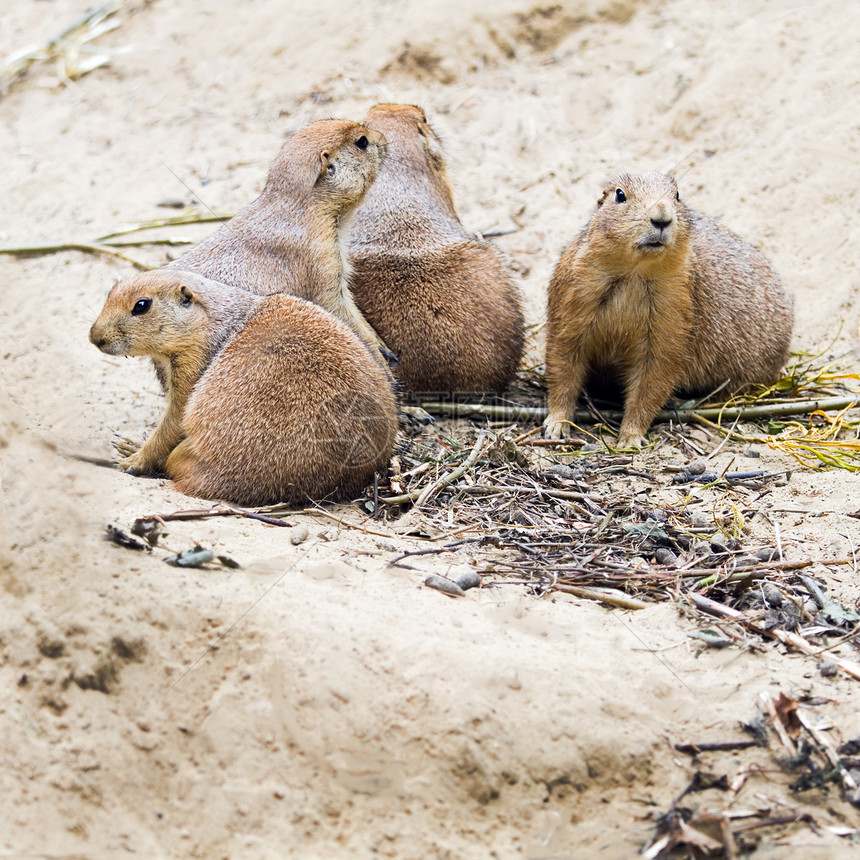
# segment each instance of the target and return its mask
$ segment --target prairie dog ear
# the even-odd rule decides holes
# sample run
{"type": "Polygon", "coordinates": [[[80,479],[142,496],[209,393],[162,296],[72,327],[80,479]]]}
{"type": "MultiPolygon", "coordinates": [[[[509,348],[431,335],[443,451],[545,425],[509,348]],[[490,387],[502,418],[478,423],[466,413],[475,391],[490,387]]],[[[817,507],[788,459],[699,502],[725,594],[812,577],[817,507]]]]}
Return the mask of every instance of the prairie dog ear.
{"type": "Polygon", "coordinates": [[[184,306],[189,306],[195,299],[195,297],[191,290],[184,284],[181,284],[179,292],[179,302],[184,306]]]}
{"type": "Polygon", "coordinates": [[[320,159],[319,176],[325,175],[332,161],[331,153],[327,150],[325,150],[320,153],[320,159]]]}
{"type": "Polygon", "coordinates": [[[431,134],[425,135],[425,143],[428,156],[433,164],[439,169],[443,169],[445,165],[442,149],[439,140],[431,130],[431,134]]]}

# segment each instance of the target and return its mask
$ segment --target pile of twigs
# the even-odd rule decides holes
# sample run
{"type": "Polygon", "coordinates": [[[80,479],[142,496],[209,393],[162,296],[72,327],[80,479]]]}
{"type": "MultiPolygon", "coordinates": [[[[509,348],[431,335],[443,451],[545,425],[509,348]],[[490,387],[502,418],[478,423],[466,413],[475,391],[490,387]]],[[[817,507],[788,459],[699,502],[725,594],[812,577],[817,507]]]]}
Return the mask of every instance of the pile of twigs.
{"type": "MultiPolygon", "coordinates": [[[[557,590],[627,609],[641,609],[655,601],[681,599],[691,608],[721,618],[716,630],[701,637],[707,645],[718,647],[756,635],[775,638],[794,649],[831,660],[838,669],[860,680],[860,665],[815,647],[808,639],[854,638],[860,615],[824,597],[824,586],[806,574],[816,559],[786,559],[777,530],[771,543],[755,545],[748,537],[747,523],[759,514],[758,499],[789,478],[791,472],[765,470],[708,472],[705,462],[683,466],[619,454],[595,445],[551,443],[538,437],[536,428],[520,434],[515,426],[494,430],[461,423],[447,425],[448,434],[427,434],[405,442],[393,465],[390,495],[381,490],[368,506],[378,520],[392,519],[411,506],[448,535],[478,534],[464,548],[494,585],[521,585],[538,597],[557,590]],[[558,462],[559,452],[563,453],[575,466],[558,462]]],[[[822,561],[829,567],[857,564],[854,557],[822,561]]],[[[447,546],[464,550],[462,537],[447,546]]]]}
{"type": "MultiPolygon", "coordinates": [[[[494,572],[532,584],[534,589],[587,587],[622,589],[629,595],[668,596],[692,590],[703,592],[788,573],[812,565],[812,561],[785,561],[781,546],[743,546],[744,521],[759,514],[754,499],[788,477],[787,470],[708,473],[706,466],[688,471],[651,457],[633,459],[601,442],[599,426],[578,441],[560,442],[539,439],[538,427],[519,434],[516,427],[477,430],[462,422],[448,425],[450,431],[408,441],[394,462],[390,494],[380,500],[390,508],[412,503],[444,525],[477,530],[496,548],[507,550],[494,561],[494,572]],[[689,492],[690,487],[712,487],[714,516],[702,514],[703,494],[689,492]],[[656,462],[656,471],[642,470],[640,462],[656,462]]],[[[805,466],[831,465],[853,470],[860,468],[860,440],[848,414],[860,393],[847,387],[860,377],[814,359],[798,360],[778,383],[709,407],[710,420],[697,404],[680,406],[700,422],[724,434],[710,458],[730,440],[760,444],[785,452],[805,466]],[[765,435],[739,423],[745,415],[767,424],[765,435]],[[810,416],[805,422],[776,423],[775,413],[810,416]],[[815,407],[826,403],[840,410],[834,417],[815,407]],[[730,430],[721,423],[727,412],[734,417],[730,430]]],[[[654,425],[651,436],[678,443],[683,450],[703,451],[672,422],[667,428],[654,425]]],[[[502,414],[507,407],[458,404],[483,413],[502,414]]],[[[829,563],[853,563],[852,558],[829,563]]]]}
{"type": "Polygon", "coordinates": [[[687,586],[704,589],[749,578],[764,570],[773,572],[795,570],[812,562],[786,562],[775,547],[757,547],[758,556],[740,544],[744,516],[754,512],[737,497],[738,490],[759,493],[771,482],[785,479],[785,472],[751,471],[693,475],[679,467],[665,466],[662,473],[632,466],[632,456],[581,456],[576,468],[549,460],[545,444],[531,433],[515,435],[513,429],[494,431],[479,430],[470,445],[459,444],[451,437],[410,441],[396,460],[392,485],[401,491],[378,499],[388,509],[412,503],[441,527],[479,532],[492,558],[493,573],[531,583],[537,592],[550,583],[624,589],[626,593],[671,596],[687,586]],[[686,487],[712,487],[723,501],[717,514],[705,513],[686,487]]]}

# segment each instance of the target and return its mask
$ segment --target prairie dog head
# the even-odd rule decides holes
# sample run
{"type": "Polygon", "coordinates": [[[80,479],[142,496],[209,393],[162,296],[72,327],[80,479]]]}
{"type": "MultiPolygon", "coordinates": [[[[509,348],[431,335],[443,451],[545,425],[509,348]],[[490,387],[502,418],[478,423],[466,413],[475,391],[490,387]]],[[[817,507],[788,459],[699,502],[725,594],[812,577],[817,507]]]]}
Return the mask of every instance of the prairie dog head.
{"type": "Polygon", "coordinates": [[[384,135],[352,121],[336,120],[322,120],[311,124],[289,138],[274,161],[267,180],[266,190],[300,199],[313,197],[328,202],[334,210],[345,210],[356,206],[377,176],[386,154],[386,141],[384,135]]]}
{"type": "Polygon", "coordinates": [[[155,357],[176,354],[199,344],[201,331],[207,327],[208,311],[194,288],[195,275],[189,277],[184,273],[162,272],[148,272],[116,284],[110,291],[103,308],[90,330],[89,340],[104,353],[111,355],[155,357]]]}
{"type": "Polygon", "coordinates": [[[453,207],[441,142],[438,136],[427,120],[425,111],[419,106],[404,104],[379,104],[370,109],[365,120],[366,126],[384,134],[388,142],[388,160],[384,168],[385,172],[397,173],[420,174],[428,178],[438,193],[453,207]]]}
{"type": "Polygon", "coordinates": [[[590,234],[598,233],[611,243],[613,253],[632,263],[645,265],[656,264],[675,250],[685,251],[689,239],[690,221],[686,206],[681,202],[677,184],[673,178],[665,174],[651,172],[640,174],[622,174],[614,178],[603,190],[589,229],[590,234]]]}

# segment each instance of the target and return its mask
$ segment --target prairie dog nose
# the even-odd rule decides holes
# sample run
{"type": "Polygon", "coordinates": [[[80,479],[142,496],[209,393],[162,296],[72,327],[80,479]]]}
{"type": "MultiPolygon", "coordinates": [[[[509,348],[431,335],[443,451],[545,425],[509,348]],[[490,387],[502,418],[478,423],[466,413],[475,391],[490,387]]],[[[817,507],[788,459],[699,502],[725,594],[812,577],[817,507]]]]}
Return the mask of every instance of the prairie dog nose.
{"type": "Polygon", "coordinates": [[[92,344],[101,349],[105,343],[105,339],[102,332],[98,327],[97,323],[93,323],[89,332],[89,339],[92,344]]]}

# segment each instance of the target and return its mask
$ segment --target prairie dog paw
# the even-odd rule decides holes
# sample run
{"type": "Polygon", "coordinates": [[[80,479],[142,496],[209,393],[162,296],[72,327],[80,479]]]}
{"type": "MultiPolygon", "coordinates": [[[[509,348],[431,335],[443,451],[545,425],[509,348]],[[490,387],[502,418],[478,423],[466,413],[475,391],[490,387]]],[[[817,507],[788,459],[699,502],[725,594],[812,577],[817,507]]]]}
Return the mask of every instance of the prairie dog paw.
{"type": "Polygon", "coordinates": [[[112,444],[120,458],[127,458],[139,451],[143,444],[126,437],[116,434],[112,440],[112,444]]]}
{"type": "Polygon", "coordinates": [[[122,458],[117,461],[117,467],[121,470],[133,475],[144,475],[151,474],[159,470],[159,465],[150,461],[150,459],[143,455],[141,451],[137,452],[122,458]]]}
{"type": "Polygon", "coordinates": [[[550,415],[544,422],[543,427],[544,429],[543,434],[545,438],[558,440],[570,436],[570,431],[571,427],[569,421],[550,415]]]}
{"type": "Polygon", "coordinates": [[[619,437],[617,447],[621,449],[635,449],[639,450],[648,446],[648,441],[645,435],[628,432],[623,432],[619,437]]]}

